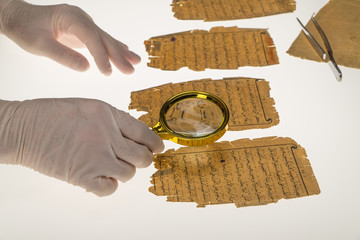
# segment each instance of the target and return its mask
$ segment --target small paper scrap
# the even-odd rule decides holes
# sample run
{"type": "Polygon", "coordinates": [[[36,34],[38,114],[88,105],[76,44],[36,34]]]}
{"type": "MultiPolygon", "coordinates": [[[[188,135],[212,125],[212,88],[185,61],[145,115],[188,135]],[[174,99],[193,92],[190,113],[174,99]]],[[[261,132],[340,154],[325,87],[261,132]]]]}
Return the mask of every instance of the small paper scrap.
{"type": "MultiPolygon", "coordinates": [[[[315,18],[325,33],[333,51],[333,56],[337,64],[348,67],[360,69],[360,0],[331,0],[316,14],[315,18]]],[[[312,46],[305,36],[305,35],[302,30],[287,52],[287,53],[293,56],[315,61],[322,61],[322,60],[312,46]]],[[[324,49],[326,49],[321,37],[312,21],[308,21],[306,27],[322,47],[324,49]]]]}

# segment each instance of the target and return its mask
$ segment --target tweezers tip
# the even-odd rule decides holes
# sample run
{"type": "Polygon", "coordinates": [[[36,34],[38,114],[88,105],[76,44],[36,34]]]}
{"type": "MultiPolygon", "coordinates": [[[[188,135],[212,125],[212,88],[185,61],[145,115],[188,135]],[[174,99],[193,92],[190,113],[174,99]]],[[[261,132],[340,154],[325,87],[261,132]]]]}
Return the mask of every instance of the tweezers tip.
{"type": "Polygon", "coordinates": [[[311,20],[316,24],[314,25],[319,25],[317,22],[317,21],[314,16],[314,14],[311,18],[311,20]]]}
{"type": "Polygon", "coordinates": [[[304,24],[302,23],[298,17],[296,17],[297,20],[302,27],[305,28],[304,24]]]}
{"type": "Polygon", "coordinates": [[[340,73],[337,79],[338,82],[342,82],[342,73],[340,73]]]}

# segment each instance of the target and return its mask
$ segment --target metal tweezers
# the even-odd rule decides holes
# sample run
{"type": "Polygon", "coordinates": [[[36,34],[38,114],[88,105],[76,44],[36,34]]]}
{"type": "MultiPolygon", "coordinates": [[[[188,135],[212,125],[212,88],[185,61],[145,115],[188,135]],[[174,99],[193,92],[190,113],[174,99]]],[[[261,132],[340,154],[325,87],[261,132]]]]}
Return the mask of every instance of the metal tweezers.
{"type": "Polygon", "coordinates": [[[297,19],[301,26],[304,33],[308,40],[321,58],[326,62],[328,63],[334,74],[336,78],[339,83],[342,79],[342,73],[335,61],[333,56],[333,52],[331,48],[330,44],[324,32],[318,23],[315,19],[313,15],[311,18],[319,33],[324,43],[327,50],[327,52],[324,51],[324,50],[312,35],[307,29],[301,22],[297,17],[297,19]]]}

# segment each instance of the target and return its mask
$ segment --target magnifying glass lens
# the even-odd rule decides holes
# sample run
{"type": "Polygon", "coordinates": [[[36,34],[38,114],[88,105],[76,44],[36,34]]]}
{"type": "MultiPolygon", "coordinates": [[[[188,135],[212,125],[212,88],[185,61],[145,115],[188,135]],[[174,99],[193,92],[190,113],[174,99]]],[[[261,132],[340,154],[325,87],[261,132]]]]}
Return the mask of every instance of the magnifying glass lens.
{"type": "Polygon", "coordinates": [[[221,108],[215,102],[204,99],[194,98],[189,98],[178,101],[169,108],[165,114],[165,122],[170,129],[176,133],[182,135],[186,137],[203,137],[212,133],[216,131],[221,125],[224,119],[223,113],[221,108]]]}

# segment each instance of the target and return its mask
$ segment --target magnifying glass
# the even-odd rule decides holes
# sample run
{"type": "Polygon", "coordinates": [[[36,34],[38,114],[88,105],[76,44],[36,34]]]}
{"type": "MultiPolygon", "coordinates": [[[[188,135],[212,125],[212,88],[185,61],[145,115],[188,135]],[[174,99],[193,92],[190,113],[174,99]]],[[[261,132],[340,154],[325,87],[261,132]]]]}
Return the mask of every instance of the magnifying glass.
{"type": "Polygon", "coordinates": [[[187,146],[202,146],[210,144],[222,137],[226,131],[229,118],[229,111],[227,106],[221,99],[214,95],[209,93],[197,91],[186,91],[173,96],[164,103],[160,111],[159,121],[152,129],[164,140],[170,140],[176,143],[187,146]]]}

